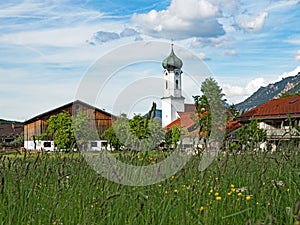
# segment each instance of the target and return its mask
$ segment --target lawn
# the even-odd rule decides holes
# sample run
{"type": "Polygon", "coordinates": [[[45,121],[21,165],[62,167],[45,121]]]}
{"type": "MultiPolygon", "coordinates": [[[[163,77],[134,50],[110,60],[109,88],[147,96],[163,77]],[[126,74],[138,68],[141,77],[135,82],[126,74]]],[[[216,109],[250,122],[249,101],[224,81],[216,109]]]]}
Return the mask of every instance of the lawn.
{"type": "MultiPolygon", "coordinates": [[[[184,168],[173,176],[159,183],[147,186],[133,187],[114,183],[102,177],[90,168],[80,153],[58,153],[29,155],[25,154],[17,156],[13,155],[0,155],[0,224],[53,224],[196,224],[300,224],[300,155],[293,151],[270,153],[253,152],[240,154],[220,153],[218,158],[203,172],[198,172],[198,165],[202,155],[194,156],[184,168]]],[[[128,163],[138,165],[149,165],[168,157],[167,153],[152,152],[148,153],[114,153],[114,156],[128,163]]]]}

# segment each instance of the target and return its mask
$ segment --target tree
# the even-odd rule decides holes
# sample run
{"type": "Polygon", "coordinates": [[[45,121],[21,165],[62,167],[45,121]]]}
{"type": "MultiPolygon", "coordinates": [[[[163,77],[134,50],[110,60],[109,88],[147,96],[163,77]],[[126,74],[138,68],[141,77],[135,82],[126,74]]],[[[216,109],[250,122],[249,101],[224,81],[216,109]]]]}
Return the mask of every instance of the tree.
{"type": "Polygon", "coordinates": [[[212,136],[217,141],[223,140],[223,135],[225,131],[226,118],[225,105],[224,95],[221,88],[219,87],[217,82],[212,78],[208,78],[201,84],[201,90],[203,94],[202,96],[193,96],[197,115],[195,119],[199,130],[199,138],[203,140],[205,145],[207,145],[208,137],[212,136]],[[218,129],[211,129],[216,128],[218,129]]]}
{"type": "Polygon", "coordinates": [[[46,130],[43,134],[38,137],[38,139],[51,140],[53,140],[55,145],[58,149],[70,149],[75,143],[75,137],[72,125],[72,117],[69,113],[65,112],[61,112],[61,113],[51,116],[47,121],[47,125],[48,125],[46,130]]]}
{"type": "Polygon", "coordinates": [[[163,134],[164,136],[163,130],[161,127],[161,122],[157,119],[155,119],[156,104],[153,102],[152,108],[146,116],[141,116],[140,114],[136,115],[131,119],[129,120],[125,114],[121,114],[117,119],[113,125],[112,128],[105,132],[104,136],[110,143],[115,145],[119,147],[119,145],[123,145],[129,149],[136,150],[149,150],[154,149],[159,142],[163,140],[163,134]]]}
{"type": "Polygon", "coordinates": [[[249,123],[245,125],[237,132],[238,140],[238,141],[244,148],[245,149],[253,150],[257,148],[259,144],[265,141],[266,141],[267,135],[265,130],[258,127],[258,121],[256,120],[250,120],[250,123],[249,123]]]}
{"type": "Polygon", "coordinates": [[[122,145],[122,144],[118,138],[115,132],[113,127],[111,127],[109,128],[103,132],[102,137],[107,140],[108,144],[113,148],[116,150],[119,150],[122,145]]]}
{"type": "Polygon", "coordinates": [[[87,114],[81,111],[75,116],[77,117],[73,118],[73,124],[72,124],[76,139],[76,143],[80,146],[87,142],[87,141],[96,140],[100,137],[99,136],[95,128],[95,124],[92,124],[92,121],[87,114]]]}
{"type": "Polygon", "coordinates": [[[181,140],[181,138],[185,133],[185,132],[182,127],[178,126],[173,126],[166,132],[165,137],[165,147],[168,149],[172,148],[176,149],[179,141],[181,140]]]}

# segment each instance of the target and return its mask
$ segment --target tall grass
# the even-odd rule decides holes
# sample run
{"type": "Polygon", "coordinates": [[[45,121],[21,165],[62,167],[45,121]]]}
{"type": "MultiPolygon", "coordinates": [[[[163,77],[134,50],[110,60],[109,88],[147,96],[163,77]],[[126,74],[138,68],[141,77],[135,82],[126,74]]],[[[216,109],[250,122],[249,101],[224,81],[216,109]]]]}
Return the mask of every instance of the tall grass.
{"type": "MultiPolygon", "coordinates": [[[[300,155],[293,151],[288,152],[278,152],[274,154],[257,152],[238,154],[221,153],[217,159],[203,172],[198,171],[199,156],[194,156],[190,162],[180,171],[175,175],[160,183],[149,186],[139,187],[133,187],[117,184],[103,178],[91,169],[80,154],[54,154],[32,155],[25,154],[20,157],[0,155],[0,224],[106,224],[298,224],[300,220],[300,195],[300,155]]],[[[115,154],[123,161],[137,165],[147,165],[163,159],[168,154],[154,153],[115,154]]]]}

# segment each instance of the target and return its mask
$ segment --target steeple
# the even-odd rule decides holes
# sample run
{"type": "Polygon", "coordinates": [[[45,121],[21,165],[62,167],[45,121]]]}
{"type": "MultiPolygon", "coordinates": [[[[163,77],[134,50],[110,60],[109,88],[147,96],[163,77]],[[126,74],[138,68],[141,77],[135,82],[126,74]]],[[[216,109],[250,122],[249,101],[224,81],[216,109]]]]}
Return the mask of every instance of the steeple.
{"type": "Polygon", "coordinates": [[[181,69],[183,65],[183,64],[182,60],[177,57],[174,52],[173,47],[173,42],[171,45],[171,52],[168,57],[163,60],[162,64],[163,68],[168,70],[169,71],[173,71],[175,69],[181,69]]]}
{"type": "Polygon", "coordinates": [[[178,117],[178,112],[184,112],[184,98],[182,95],[182,79],[181,81],[182,72],[181,67],[182,69],[183,64],[182,60],[175,55],[173,47],[173,42],[171,48],[171,52],[168,57],[163,60],[162,65],[164,69],[163,73],[164,77],[164,91],[162,99],[162,125],[165,126],[169,124],[173,121],[178,117]]]}

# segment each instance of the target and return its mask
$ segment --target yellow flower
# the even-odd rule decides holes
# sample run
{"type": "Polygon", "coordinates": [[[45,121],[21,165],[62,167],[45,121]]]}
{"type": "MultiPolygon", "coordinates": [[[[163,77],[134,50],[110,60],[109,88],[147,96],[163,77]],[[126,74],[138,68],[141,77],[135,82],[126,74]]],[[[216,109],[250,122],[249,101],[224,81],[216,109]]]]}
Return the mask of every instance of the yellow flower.
{"type": "Polygon", "coordinates": [[[232,195],[232,192],[228,192],[227,195],[230,196],[232,195]]]}
{"type": "Polygon", "coordinates": [[[251,200],[251,196],[247,195],[246,198],[247,201],[251,200]]]}
{"type": "Polygon", "coordinates": [[[236,191],[237,194],[239,191],[239,189],[234,190],[236,191]]]}
{"type": "Polygon", "coordinates": [[[170,178],[174,179],[176,177],[173,176],[170,178]]]}
{"type": "Polygon", "coordinates": [[[174,193],[178,193],[178,190],[176,189],[175,188],[174,193]]]}
{"type": "Polygon", "coordinates": [[[202,205],[199,209],[200,212],[203,212],[205,209],[204,205],[203,207],[202,205]]]}
{"type": "Polygon", "coordinates": [[[232,184],[229,186],[233,189],[234,188],[234,184],[232,184]]]}
{"type": "Polygon", "coordinates": [[[259,205],[259,202],[256,202],[256,205],[259,205]]]}
{"type": "Polygon", "coordinates": [[[217,192],[213,195],[218,196],[219,196],[219,193],[217,192]]]}
{"type": "Polygon", "coordinates": [[[239,191],[238,196],[241,197],[242,195],[241,191],[240,193],[239,191]]]}
{"type": "Polygon", "coordinates": [[[233,188],[231,188],[231,192],[235,192],[235,189],[233,188]]]}
{"type": "Polygon", "coordinates": [[[288,192],[291,190],[288,188],[285,190],[288,192]]]}
{"type": "Polygon", "coordinates": [[[213,189],[212,190],[211,188],[210,193],[213,193],[213,189]]]}
{"type": "Polygon", "coordinates": [[[220,201],[222,199],[221,196],[217,196],[216,199],[218,201],[220,201]]]}
{"type": "Polygon", "coordinates": [[[217,177],[214,179],[217,181],[220,179],[217,177]]]}

